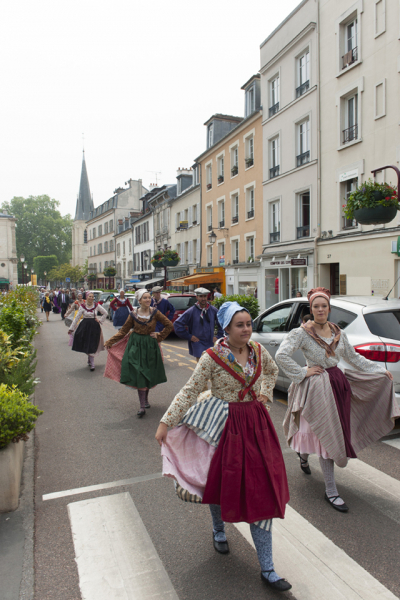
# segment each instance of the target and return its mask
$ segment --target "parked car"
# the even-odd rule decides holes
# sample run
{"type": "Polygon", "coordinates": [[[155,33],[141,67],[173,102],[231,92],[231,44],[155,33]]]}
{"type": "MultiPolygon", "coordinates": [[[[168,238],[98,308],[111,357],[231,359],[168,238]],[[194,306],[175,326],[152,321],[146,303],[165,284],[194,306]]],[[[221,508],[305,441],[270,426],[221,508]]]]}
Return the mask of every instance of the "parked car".
{"type": "Polygon", "coordinates": [[[98,303],[102,305],[107,302],[111,302],[113,298],[117,295],[115,292],[103,292],[100,297],[98,301],[98,303]]]}
{"type": "MultiPolygon", "coordinates": [[[[111,321],[113,318],[114,311],[110,308],[110,304],[114,298],[119,296],[119,294],[114,293],[113,297],[106,300],[103,304],[103,308],[107,311],[109,320],[110,319],[111,321]]],[[[125,293],[125,298],[129,299],[130,303],[131,303],[132,307],[134,307],[138,306],[138,302],[136,299],[134,294],[125,293]]]]}
{"type": "Polygon", "coordinates": [[[104,292],[101,290],[86,290],[86,294],[89,292],[94,294],[94,301],[97,302],[98,302],[101,296],[104,292]]]}
{"type": "Polygon", "coordinates": [[[184,293],[180,294],[176,293],[171,293],[168,297],[168,301],[175,307],[175,311],[174,315],[171,320],[173,322],[182,314],[189,308],[196,303],[196,295],[193,293],[187,292],[189,293],[184,293]]]}
{"type": "MultiPolygon", "coordinates": [[[[376,297],[346,297],[331,297],[331,309],[329,320],[337,324],[341,329],[345,330],[350,342],[361,355],[369,359],[380,363],[393,374],[396,399],[400,405],[400,300],[396,299],[386,301],[376,297]]],[[[291,330],[300,326],[304,315],[309,313],[309,304],[306,297],[289,299],[278,303],[266,310],[254,320],[252,339],[262,344],[274,358],[279,346],[291,330]]],[[[283,372],[279,369],[276,387],[286,391],[290,385],[290,381],[283,372]]],[[[293,359],[301,366],[305,366],[306,362],[302,353],[299,349],[293,355],[293,359]]],[[[341,360],[337,366],[343,370],[352,366],[341,360]]]]}

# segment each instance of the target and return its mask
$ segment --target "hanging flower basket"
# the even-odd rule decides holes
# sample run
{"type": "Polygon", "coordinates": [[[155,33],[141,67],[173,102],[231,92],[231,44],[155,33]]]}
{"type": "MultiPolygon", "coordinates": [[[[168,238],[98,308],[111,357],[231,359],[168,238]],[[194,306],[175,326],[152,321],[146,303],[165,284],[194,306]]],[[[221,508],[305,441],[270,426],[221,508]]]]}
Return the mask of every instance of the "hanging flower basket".
{"type": "Polygon", "coordinates": [[[346,204],[343,205],[343,212],[349,220],[356,219],[358,223],[367,225],[384,224],[391,222],[395,218],[397,210],[400,210],[396,188],[393,187],[386,183],[380,184],[370,179],[356,188],[350,195],[346,204]]]}
{"type": "Polygon", "coordinates": [[[156,269],[169,266],[175,266],[179,264],[180,258],[177,252],[173,250],[167,249],[163,251],[158,251],[154,254],[152,258],[151,263],[156,269]]]}
{"type": "Polygon", "coordinates": [[[179,263],[179,258],[174,260],[175,259],[169,259],[167,258],[162,261],[162,263],[163,265],[168,267],[168,266],[172,267],[173,266],[177,266],[179,263]]]}

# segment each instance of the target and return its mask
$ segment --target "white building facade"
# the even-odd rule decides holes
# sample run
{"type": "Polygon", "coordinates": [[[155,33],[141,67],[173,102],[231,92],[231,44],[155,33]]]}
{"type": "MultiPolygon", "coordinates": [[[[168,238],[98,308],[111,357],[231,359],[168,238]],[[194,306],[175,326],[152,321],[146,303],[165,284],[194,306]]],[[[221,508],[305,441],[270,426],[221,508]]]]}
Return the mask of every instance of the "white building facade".
{"type": "Polygon", "coordinates": [[[16,218],[6,212],[0,212],[0,290],[15,289],[18,283],[17,265],[18,261],[16,246],[15,228],[16,222],[16,218]]]}

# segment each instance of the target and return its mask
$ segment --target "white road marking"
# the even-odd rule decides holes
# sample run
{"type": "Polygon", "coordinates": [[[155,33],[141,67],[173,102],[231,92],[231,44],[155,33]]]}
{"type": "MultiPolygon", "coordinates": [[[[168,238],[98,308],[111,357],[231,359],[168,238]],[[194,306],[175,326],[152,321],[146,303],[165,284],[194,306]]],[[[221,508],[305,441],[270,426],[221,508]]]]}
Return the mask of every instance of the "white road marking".
{"type": "Polygon", "coordinates": [[[124,493],[71,503],[68,506],[79,577],[80,590],[84,600],[179,600],[177,595],[149,536],[129,493],[124,493]]]}
{"type": "MultiPolygon", "coordinates": [[[[292,592],[297,600],[377,600],[399,600],[393,594],[334,543],[292,508],[287,506],[285,520],[275,519],[273,523],[273,538],[274,564],[277,573],[289,581],[293,587],[292,592]]],[[[234,524],[249,543],[254,547],[248,524],[244,523],[234,524]]]]}
{"type": "Polygon", "coordinates": [[[388,445],[392,446],[400,450],[400,438],[396,438],[396,439],[387,440],[383,440],[383,444],[384,443],[388,445]]]}
{"type": "Polygon", "coordinates": [[[133,478],[93,485],[46,494],[42,496],[42,500],[45,501],[64,497],[74,495],[86,493],[94,491],[117,487],[138,483],[160,478],[162,477],[162,473],[149,474],[151,475],[138,476],[133,478]]]}

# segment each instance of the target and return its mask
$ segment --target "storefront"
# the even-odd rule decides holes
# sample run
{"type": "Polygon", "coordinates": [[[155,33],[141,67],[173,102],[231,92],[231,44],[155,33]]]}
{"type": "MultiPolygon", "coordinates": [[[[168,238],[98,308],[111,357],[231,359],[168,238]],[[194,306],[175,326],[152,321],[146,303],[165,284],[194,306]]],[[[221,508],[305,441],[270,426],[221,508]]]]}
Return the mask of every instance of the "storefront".
{"type": "Polygon", "coordinates": [[[0,290],[8,290],[10,285],[10,283],[8,279],[4,278],[0,278],[0,290]]]}
{"type": "Polygon", "coordinates": [[[167,286],[173,289],[178,288],[187,288],[191,291],[199,287],[204,287],[212,291],[217,286],[221,289],[221,293],[225,295],[226,291],[225,280],[225,269],[222,267],[209,268],[205,267],[196,268],[194,274],[184,277],[167,281],[167,286]]]}
{"type": "Polygon", "coordinates": [[[262,308],[268,308],[280,301],[295,297],[298,292],[303,296],[306,296],[309,289],[313,287],[313,280],[314,260],[313,253],[300,255],[294,255],[287,254],[285,257],[272,257],[272,259],[262,260],[262,266],[264,274],[264,296],[261,303],[262,308]]]}
{"type": "Polygon", "coordinates": [[[237,294],[258,297],[260,282],[261,271],[259,262],[251,263],[235,268],[226,268],[226,285],[227,295],[237,294]]]}

